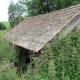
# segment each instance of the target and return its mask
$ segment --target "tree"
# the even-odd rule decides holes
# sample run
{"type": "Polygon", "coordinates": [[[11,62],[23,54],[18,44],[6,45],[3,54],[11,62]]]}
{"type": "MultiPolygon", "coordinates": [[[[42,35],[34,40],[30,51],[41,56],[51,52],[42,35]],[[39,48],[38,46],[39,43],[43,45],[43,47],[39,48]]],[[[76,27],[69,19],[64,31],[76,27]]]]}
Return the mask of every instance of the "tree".
{"type": "Polygon", "coordinates": [[[80,0],[73,0],[73,5],[80,4],[80,0]]]}
{"type": "Polygon", "coordinates": [[[20,1],[23,5],[23,7],[24,5],[27,10],[27,11],[26,15],[27,14],[30,16],[35,16],[35,15],[48,13],[52,11],[58,10],[64,8],[74,5],[80,3],[80,1],[78,0],[20,0],[20,1]]]}
{"type": "Polygon", "coordinates": [[[24,6],[25,5],[27,8],[27,12],[29,16],[34,16],[35,15],[48,13],[55,10],[55,4],[56,0],[20,0],[24,6]]]}
{"type": "Polygon", "coordinates": [[[11,0],[10,5],[8,9],[8,13],[9,17],[10,27],[13,28],[14,26],[13,22],[11,21],[14,19],[15,11],[15,7],[13,1],[14,0],[11,0]]]}
{"type": "Polygon", "coordinates": [[[19,4],[19,3],[14,4],[12,0],[11,0],[10,7],[9,5],[8,12],[10,25],[11,29],[12,28],[18,24],[24,19],[22,15],[23,13],[22,8],[19,4]]]}
{"type": "Polygon", "coordinates": [[[55,5],[57,5],[56,9],[58,10],[62,8],[61,5],[61,4],[60,0],[57,0],[57,4],[55,5]]]}
{"type": "Polygon", "coordinates": [[[64,7],[68,7],[72,5],[73,4],[73,0],[64,0],[64,7]]]}

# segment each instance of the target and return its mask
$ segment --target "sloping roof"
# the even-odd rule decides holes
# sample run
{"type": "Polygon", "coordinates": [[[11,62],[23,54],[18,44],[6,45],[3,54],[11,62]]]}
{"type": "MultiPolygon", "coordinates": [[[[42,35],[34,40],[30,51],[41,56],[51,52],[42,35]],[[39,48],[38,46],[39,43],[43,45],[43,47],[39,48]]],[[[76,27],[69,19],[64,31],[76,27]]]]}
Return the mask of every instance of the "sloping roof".
{"type": "Polygon", "coordinates": [[[52,39],[57,35],[55,34],[57,34],[65,27],[66,27],[71,20],[75,18],[75,16],[79,14],[80,10],[80,5],[76,5],[78,6],[72,6],[74,7],[67,8],[57,11],[45,14],[32,17],[30,17],[26,19],[25,20],[15,27],[4,36],[8,41],[18,46],[20,46],[33,51],[37,52],[41,49],[52,39]]]}

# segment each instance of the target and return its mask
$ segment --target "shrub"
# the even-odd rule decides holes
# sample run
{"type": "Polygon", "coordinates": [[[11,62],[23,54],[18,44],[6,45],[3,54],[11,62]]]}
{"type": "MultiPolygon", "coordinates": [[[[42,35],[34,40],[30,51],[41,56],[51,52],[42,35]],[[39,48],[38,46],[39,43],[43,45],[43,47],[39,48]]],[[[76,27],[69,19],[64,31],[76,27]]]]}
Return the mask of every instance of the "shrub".
{"type": "Polygon", "coordinates": [[[6,26],[2,23],[0,21],[0,30],[5,30],[6,28],[6,26]]]}
{"type": "Polygon", "coordinates": [[[0,59],[3,61],[14,61],[16,58],[16,51],[14,46],[10,46],[12,45],[10,44],[6,41],[2,39],[0,39],[0,59]]]}

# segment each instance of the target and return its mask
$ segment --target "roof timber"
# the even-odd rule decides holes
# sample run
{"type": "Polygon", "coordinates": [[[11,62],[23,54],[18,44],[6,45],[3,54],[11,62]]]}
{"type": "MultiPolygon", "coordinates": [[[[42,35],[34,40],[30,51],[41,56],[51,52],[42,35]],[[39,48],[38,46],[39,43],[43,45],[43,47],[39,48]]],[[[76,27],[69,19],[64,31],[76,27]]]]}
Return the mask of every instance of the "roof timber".
{"type": "Polygon", "coordinates": [[[15,45],[20,46],[24,48],[28,49],[32,51],[38,52],[41,49],[46,45],[47,45],[48,42],[55,38],[56,35],[59,34],[58,38],[59,36],[59,38],[64,37],[80,22],[80,5],[76,5],[78,6],[72,6],[74,7],[67,8],[57,11],[45,14],[32,17],[30,17],[26,19],[18,25],[15,27],[4,36],[6,39],[7,40],[15,45]]]}

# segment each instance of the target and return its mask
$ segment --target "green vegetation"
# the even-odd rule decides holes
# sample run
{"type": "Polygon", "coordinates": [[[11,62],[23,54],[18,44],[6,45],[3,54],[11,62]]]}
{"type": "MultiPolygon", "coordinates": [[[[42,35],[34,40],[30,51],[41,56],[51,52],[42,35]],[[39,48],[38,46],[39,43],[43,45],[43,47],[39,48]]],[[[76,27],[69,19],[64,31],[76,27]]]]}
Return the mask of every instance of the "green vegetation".
{"type": "Polygon", "coordinates": [[[10,26],[9,22],[5,22],[7,21],[3,22],[2,22],[6,27],[8,30],[10,27],[10,26]]]}
{"type": "MultiPolygon", "coordinates": [[[[17,68],[14,67],[13,62],[17,60],[16,56],[16,52],[13,46],[12,49],[9,45],[8,43],[8,45],[2,41],[0,44],[0,65],[1,63],[0,68],[0,80],[80,80],[80,53],[79,55],[80,51],[80,31],[74,30],[64,39],[65,40],[60,41],[59,40],[57,45],[50,45],[45,47],[42,52],[39,56],[40,57],[35,57],[33,58],[33,62],[35,66],[36,67],[32,67],[32,65],[31,64],[27,65],[27,69],[24,74],[21,71],[21,75],[16,74],[16,72],[17,68]]],[[[22,65],[24,65],[23,62],[22,65]]]]}
{"type": "Polygon", "coordinates": [[[11,28],[10,27],[10,26],[9,22],[5,21],[1,22],[0,23],[4,24],[4,25],[6,28],[7,29],[11,28]]]}
{"type": "Polygon", "coordinates": [[[14,48],[13,47],[9,47],[11,46],[6,42],[2,40],[0,40],[0,80],[17,80],[17,77],[15,73],[16,73],[16,68],[14,68],[14,66],[13,62],[16,60],[17,62],[16,57],[16,53],[15,55],[16,52],[14,48]]]}
{"type": "Polygon", "coordinates": [[[65,8],[73,5],[80,4],[80,0],[23,0],[25,1],[21,0],[20,0],[24,8],[25,8],[26,6],[27,12],[29,16],[32,16],[42,14],[48,13],[53,11],[65,8]],[[34,4],[35,4],[35,5],[34,6],[34,4]],[[25,6],[25,7],[24,7],[24,6],[25,6]]]}
{"type": "Polygon", "coordinates": [[[19,24],[20,22],[24,20],[23,13],[24,12],[22,7],[21,7],[19,3],[14,4],[12,0],[8,8],[8,13],[9,17],[10,27],[12,28],[19,24]]]}
{"type": "Polygon", "coordinates": [[[6,26],[2,23],[0,21],[0,30],[5,30],[6,28],[6,26]]]}
{"type": "Polygon", "coordinates": [[[5,33],[9,31],[10,28],[9,23],[10,22],[0,22],[0,23],[4,24],[5,28],[5,30],[0,30],[0,40],[1,38],[5,33]]]}

